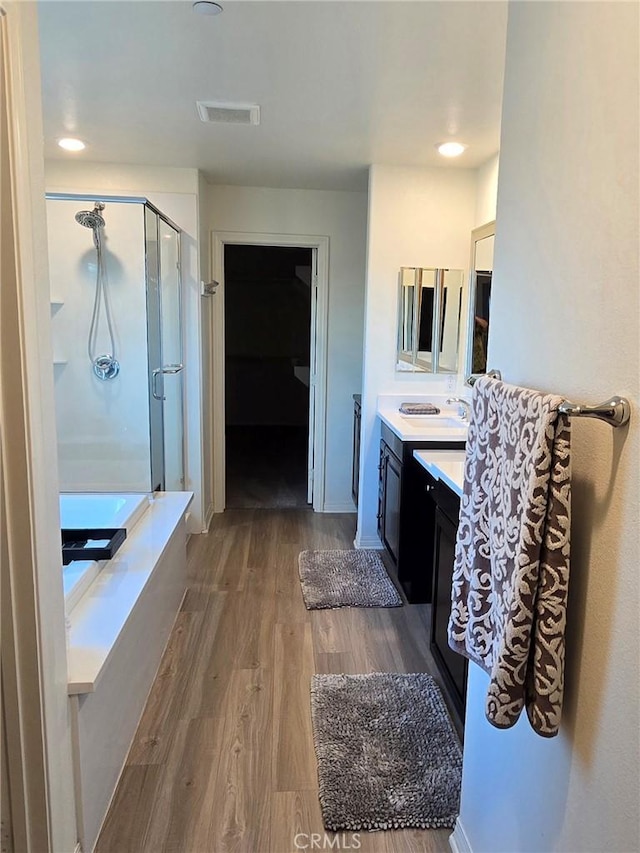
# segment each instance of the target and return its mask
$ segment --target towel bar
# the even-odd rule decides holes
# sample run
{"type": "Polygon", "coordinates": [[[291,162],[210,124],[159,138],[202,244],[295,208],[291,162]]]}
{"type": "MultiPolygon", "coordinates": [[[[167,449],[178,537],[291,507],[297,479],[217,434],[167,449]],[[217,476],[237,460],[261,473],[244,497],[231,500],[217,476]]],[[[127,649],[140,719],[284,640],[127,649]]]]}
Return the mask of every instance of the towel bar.
{"type": "Polygon", "coordinates": [[[579,405],[566,401],[560,405],[559,411],[571,417],[590,417],[602,420],[614,427],[618,427],[628,423],[630,416],[630,405],[628,399],[618,396],[614,396],[608,400],[595,406],[579,405]]]}
{"type": "Polygon", "coordinates": [[[465,384],[472,387],[479,378],[485,375],[498,380],[502,380],[501,372],[498,370],[489,370],[484,373],[473,373],[466,378],[465,384]]]}
{"type": "MultiPolygon", "coordinates": [[[[599,404],[592,406],[575,404],[567,400],[560,405],[559,411],[571,417],[589,417],[599,419],[608,423],[613,427],[619,427],[628,423],[630,419],[631,405],[626,397],[614,396],[599,404]]],[[[480,376],[486,375],[499,380],[503,379],[499,370],[490,370],[485,374],[471,374],[466,380],[466,384],[472,387],[480,376]]]]}

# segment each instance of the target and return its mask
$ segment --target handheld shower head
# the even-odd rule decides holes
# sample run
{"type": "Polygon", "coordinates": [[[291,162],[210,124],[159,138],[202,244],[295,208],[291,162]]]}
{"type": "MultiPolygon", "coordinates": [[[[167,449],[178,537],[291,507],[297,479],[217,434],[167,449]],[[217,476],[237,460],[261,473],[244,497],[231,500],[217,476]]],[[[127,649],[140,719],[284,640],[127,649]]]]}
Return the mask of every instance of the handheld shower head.
{"type": "Polygon", "coordinates": [[[75,218],[76,222],[84,227],[92,229],[100,228],[105,226],[105,220],[101,213],[104,208],[104,204],[97,202],[94,207],[94,211],[84,210],[76,213],[75,218]]]}

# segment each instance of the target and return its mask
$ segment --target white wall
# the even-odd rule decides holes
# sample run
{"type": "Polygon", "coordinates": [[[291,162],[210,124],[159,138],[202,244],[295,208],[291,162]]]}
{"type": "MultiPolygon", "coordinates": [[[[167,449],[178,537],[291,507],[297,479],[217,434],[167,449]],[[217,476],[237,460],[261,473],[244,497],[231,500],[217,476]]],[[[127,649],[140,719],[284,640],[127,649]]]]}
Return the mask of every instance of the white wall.
{"type": "Polygon", "coordinates": [[[199,203],[200,177],[196,169],[160,167],[151,167],[59,160],[50,160],[45,163],[48,192],[88,193],[92,194],[109,193],[116,195],[145,197],[182,229],[181,247],[182,265],[184,345],[186,489],[194,492],[189,525],[190,532],[200,532],[204,525],[203,479],[202,395],[201,376],[202,321],[201,310],[205,302],[200,296],[200,240],[199,203]]]}
{"type": "Polygon", "coordinates": [[[483,225],[495,219],[496,210],[499,168],[499,154],[497,154],[477,169],[475,228],[483,225]]]}
{"type": "Polygon", "coordinates": [[[575,420],[572,426],[573,490],[572,561],[568,616],[565,706],[559,736],[548,741],[535,736],[524,718],[510,731],[495,730],[484,720],[485,675],[473,664],[470,669],[460,824],[473,851],[630,851],[639,849],[639,624],[638,615],[640,420],[638,379],[639,127],[638,5],[617,3],[511,3],[509,14],[492,307],[491,363],[503,369],[505,380],[563,394],[576,401],[596,403],[615,393],[630,397],[633,407],[630,428],[617,431],[598,421],[575,420]]]}
{"type": "Polygon", "coordinates": [[[47,191],[66,191],[61,187],[69,187],[68,192],[84,192],[91,186],[99,192],[109,191],[115,195],[126,189],[132,194],[143,195],[146,190],[168,193],[183,193],[198,194],[198,171],[190,168],[164,167],[103,163],[86,161],[82,155],[70,155],[71,159],[46,160],[45,165],[45,175],[47,183],[47,191]]]}
{"type": "Polygon", "coordinates": [[[209,222],[211,231],[228,231],[279,234],[302,234],[329,237],[329,297],[325,469],[325,511],[352,511],[351,478],[353,395],[361,390],[363,305],[365,268],[366,193],[212,186],[209,190],[209,222]]]}
{"type": "Polygon", "coordinates": [[[455,386],[456,376],[396,373],[395,369],[398,298],[398,275],[400,266],[439,267],[468,270],[470,231],[474,226],[477,176],[474,170],[438,168],[424,169],[372,166],[370,170],[367,251],[367,267],[360,473],[357,543],[359,547],[378,547],[377,526],[379,424],[376,413],[378,395],[395,393],[420,394],[429,393],[442,394],[455,386]]]}

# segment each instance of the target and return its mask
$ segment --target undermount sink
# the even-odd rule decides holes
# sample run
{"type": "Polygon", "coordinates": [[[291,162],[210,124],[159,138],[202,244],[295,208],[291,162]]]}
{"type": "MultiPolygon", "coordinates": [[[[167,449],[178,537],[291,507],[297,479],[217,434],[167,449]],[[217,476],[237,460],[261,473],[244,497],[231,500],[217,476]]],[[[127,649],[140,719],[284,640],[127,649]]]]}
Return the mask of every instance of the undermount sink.
{"type": "Polygon", "coordinates": [[[422,430],[431,427],[435,429],[467,428],[468,422],[459,418],[439,415],[408,415],[399,413],[400,418],[404,421],[410,424],[418,427],[422,430]]]}

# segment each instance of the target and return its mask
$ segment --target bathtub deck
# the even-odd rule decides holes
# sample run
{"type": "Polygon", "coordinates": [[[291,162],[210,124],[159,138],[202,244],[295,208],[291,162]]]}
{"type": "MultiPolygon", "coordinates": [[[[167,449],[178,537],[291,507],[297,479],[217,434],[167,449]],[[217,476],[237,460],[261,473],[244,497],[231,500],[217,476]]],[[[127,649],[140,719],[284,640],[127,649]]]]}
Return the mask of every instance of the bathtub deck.
{"type": "Polygon", "coordinates": [[[189,492],[159,493],[156,500],[150,502],[148,508],[135,527],[135,533],[126,540],[114,558],[106,563],[91,587],[68,615],[68,694],[75,695],[94,692],[126,623],[139,600],[179,521],[194,496],[189,492]]]}

